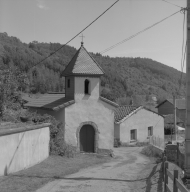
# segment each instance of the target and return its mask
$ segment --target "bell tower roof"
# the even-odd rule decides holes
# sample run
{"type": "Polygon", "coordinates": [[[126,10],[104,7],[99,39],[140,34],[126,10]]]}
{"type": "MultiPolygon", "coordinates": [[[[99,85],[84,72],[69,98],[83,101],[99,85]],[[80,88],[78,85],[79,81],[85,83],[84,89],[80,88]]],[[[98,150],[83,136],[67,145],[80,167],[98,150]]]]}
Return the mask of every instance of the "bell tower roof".
{"type": "Polygon", "coordinates": [[[103,70],[93,57],[92,57],[84,47],[83,44],[83,42],[81,42],[81,46],[79,49],[68,64],[63,72],[63,76],[79,76],[83,75],[92,76],[100,76],[104,74],[104,72],[103,70]]]}

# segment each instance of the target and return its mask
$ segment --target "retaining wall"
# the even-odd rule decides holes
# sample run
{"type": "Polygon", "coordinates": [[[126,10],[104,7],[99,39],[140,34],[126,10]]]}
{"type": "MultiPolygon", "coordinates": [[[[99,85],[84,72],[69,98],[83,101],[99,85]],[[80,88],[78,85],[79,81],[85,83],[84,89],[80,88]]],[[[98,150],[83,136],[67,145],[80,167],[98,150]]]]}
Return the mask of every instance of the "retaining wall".
{"type": "Polygon", "coordinates": [[[45,124],[25,126],[27,127],[0,129],[0,176],[5,175],[25,169],[34,165],[42,161],[48,157],[49,155],[49,150],[50,132],[49,128],[50,124],[47,123],[45,124]]]}

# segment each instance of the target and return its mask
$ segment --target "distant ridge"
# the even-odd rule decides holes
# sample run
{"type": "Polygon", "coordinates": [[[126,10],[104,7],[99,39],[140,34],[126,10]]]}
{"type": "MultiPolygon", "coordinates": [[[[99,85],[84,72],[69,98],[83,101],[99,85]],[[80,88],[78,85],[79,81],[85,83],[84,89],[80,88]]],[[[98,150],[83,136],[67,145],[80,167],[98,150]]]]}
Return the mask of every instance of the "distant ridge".
{"type": "MultiPolygon", "coordinates": [[[[183,75],[181,89],[179,94],[179,86],[181,73],[177,70],[173,68],[148,58],[132,58],[118,57],[114,58],[107,56],[103,56],[98,53],[92,53],[92,55],[105,72],[105,75],[101,77],[102,96],[115,102],[119,98],[129,97],[138,95],[139,96],[143,95],[143,97],[153,94],[160,100],[163,98],[171,98],[174,93],[179,97],[185,95],[185,74],[183,75]]],[[[29,68],[60,47],[62,45],[58,43],[41,43],[34,41],[28,44],[22,42],[17,38],[8,36],[7,33],[0,33],[0,67],[17,66],[22,71],[28,74],[30,81],[30,86],[22,89],[26,92],[36,93],[41,92],[41,93],[54,92],[64,92],[64,77],[61,75],[66,66],[77,51],[74,47],[66,46],[58,52],[50,57],[39,65],[29,70],[29,68]]],[[[87,51],[90,51],[87,46],[87,51]]]]}

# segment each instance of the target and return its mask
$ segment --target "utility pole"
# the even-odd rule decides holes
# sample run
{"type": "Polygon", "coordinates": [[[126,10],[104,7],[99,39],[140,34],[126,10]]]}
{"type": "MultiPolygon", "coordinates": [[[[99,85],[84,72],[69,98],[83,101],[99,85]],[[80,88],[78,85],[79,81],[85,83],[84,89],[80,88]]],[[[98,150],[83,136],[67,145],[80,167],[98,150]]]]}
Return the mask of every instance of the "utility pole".
{"type": "Polygon", "coordinates": [[[185,167],[184,165],[185,173],[185,177],[187,178],[188,186],[189,189],[190,185],[190,9],[190,0],[187,0],[187,50],[186,67],[186,84],[187,88],[186,99],[186,121],[185,138],[185,167]]]}

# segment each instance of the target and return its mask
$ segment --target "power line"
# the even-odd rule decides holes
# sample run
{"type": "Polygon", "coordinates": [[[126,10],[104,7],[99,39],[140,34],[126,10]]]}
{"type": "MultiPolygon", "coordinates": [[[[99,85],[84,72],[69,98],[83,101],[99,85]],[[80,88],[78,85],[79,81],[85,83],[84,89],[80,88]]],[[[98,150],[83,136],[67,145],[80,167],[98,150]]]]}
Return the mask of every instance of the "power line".
{"type": "MultiPolygon", "coordinates": [[[[184,10],[185,10],[184,8],[180,10],[159,21],[148,27],[129,37],[128,38],[121,41],[106,49],[98,53],[102,54],[109,51],[110,50],[123,43],[124,43],[129,40],[144,32],[153,27],[157,25],[167,19],[184,10]]],[[[88,59],[81,61],[78,62],[86,62],[90,60],[91,60],[91,58],[89,59],[88,59]]]]}
{"type": "Polygon", "coordinates": [[[146,31],[159,24],[169,18],[182,11],[184,8],[176,12],[171,15],[170,15],[163,19],[144,29],[133,35],[115,44],[104,50],[99,53],[102,54],[118,46],[119,45],[120,45],[126,42],[127,41],[128,41],[133,38],[146,31]]]}
{"type": "Polygon", "coordinates": [[[181,8],[183,8],[173,3],[169,2],[165,0],[161,0],[169,4],[173,5],[177,7],[181,8]]]}
{"type": "Polygon", "coordinates": [[[184,68],[183,63],[183,54],[184,44],[184,40],[185,26],[185,12],[182,14],[184,14],[183,23],[183,33],[182,46],[182,51],[181,64],[181,70],[183,73],[183,66],[184,68]]]}
{"type": "Polygon", "coordinates": [[[183,74],[184,64],[186,53],[187,46],[187,42],[186,40],[185,52],[183,52],[184,48],[184,40],[185,36],[184,38],[185,30],[185,11],[182,11],[184,15],[183,20],[183,30],[182,28],[183,32],[182,46],[182,50],[181,65],[181,75],[179,83],[179,87],[178,92],[180,95],[180,92],[182,81],[183,74]]]}
{"type": "Polygon", "coordinates": [[[181,86],[182,82],[183,73],[184,63],[186,57],[187,47],[187,42],[186,40],[185,52],[184,53],[182,67],[181,76],[180,77],[180,81],[178,93],[180,93],[181,86]]]}
{"type": "Polygon", "coordinates": [[[55,51],[54,52],[50,54],[39,62],[34,65],[33,66],[29,68],[29,70],[35,66],[41,63],[46,60],[46,59],[50,57],[64,47],[70,42],[74,39],[81,33],[84,31],[96,21],[102,16],[110,9],[117,3],[120,1],[118,0],[116,1],[109,7],[101,14],[94,20],[82,30],[78,33],[65,44],[63,45],[55,51]]]}

